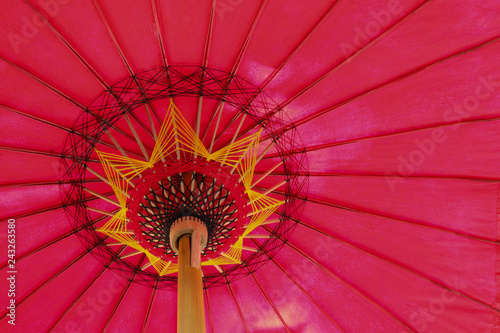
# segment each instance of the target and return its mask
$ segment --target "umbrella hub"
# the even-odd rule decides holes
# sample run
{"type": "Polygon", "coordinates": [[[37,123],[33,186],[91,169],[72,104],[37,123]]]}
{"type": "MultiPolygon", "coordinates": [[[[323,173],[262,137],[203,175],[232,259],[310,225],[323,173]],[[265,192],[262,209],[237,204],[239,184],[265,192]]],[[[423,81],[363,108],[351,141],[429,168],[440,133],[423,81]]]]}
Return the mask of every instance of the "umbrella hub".
{"type": "Polygon", "coordinates": [[[223,166],[219,163],[194,158],[182,161],[175,161],[158,164],[143,173],[138,184],[130,194],[130,226],[141,245],[153,254],[167,262],[177,262],[178,247],[177,242],[179,237],[194,230],[200,231],[202,238],[201,254],[205,260],[216,257],[220,253],[228,250],[242,232],[244,221],[247,215],[247,201],[244,194],[245,190],[237,175],[232,174],[230,168],[223,166]]]}

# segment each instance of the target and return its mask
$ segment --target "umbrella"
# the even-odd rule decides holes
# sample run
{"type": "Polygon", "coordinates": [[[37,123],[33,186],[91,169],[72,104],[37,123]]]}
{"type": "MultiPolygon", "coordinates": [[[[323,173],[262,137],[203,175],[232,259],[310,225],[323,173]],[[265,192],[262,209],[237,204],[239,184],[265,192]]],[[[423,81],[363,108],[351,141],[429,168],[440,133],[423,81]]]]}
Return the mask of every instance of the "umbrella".
{"type": "Polygon", "coordinates": [[[499,329],[497,268],[500,147],[498,143],[500,72],[500,7],[497,1],[318,1],[314,2],[218,0],[208,1],[110,1],[27,0],[1,2],[0,46],[1,181],[2,287],[1,331],[11,332],[131,332],[176,331],[180,266],[177,243],[169,239],[177,223],[190,220],[191,244],[180,249],[197,250],[203,278],[201,310],[207,331],[216,332],[495,332],[499,329]]]}

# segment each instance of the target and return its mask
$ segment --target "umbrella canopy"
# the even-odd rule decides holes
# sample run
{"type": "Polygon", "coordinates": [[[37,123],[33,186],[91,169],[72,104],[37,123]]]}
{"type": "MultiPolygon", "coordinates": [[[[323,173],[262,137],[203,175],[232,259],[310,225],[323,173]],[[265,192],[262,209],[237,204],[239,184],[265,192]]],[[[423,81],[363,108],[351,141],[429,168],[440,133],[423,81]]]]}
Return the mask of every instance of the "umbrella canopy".
{"type": "MultiPolygon", "coordinates": [[[[193,134],[189,142],[202,142],[185,155],[209,164],[212,154],[259,133],[254,174],[246,188],[246,170],[228,188],[251,190],[282,203],[240,243],[241,261],[203,266],[206,324],[208,332],[498,332],[500,290],[498,284],[500,148],[500,4],[496,1],[409,0],[267,1],[217,0],[209,1],[11,0],[0,3],[0,155],[1,301],[1,332],[172,332],[176,330],[176,271],[159,270],[147,254],[122,245],[110,246],[113,241],[98,231],[119,208],[120,192],[112,187],[96,150],[148,162],[173,106],[193,134]]],[[[190,166],[189,171],[205,175],[194,180],[200,185],[218,175],[190,166]]],[[[257,199],[246,196],[246,224],[257,212],[249,208],[257,199]]],[[[178,177],[171,188],[188,188],[192,183],[178,177]]],[[[220,231],[214,244],[226,238],[235,237],[220,231]]],[[[221,255],[215,249],[211,260],[221,255]]]]}

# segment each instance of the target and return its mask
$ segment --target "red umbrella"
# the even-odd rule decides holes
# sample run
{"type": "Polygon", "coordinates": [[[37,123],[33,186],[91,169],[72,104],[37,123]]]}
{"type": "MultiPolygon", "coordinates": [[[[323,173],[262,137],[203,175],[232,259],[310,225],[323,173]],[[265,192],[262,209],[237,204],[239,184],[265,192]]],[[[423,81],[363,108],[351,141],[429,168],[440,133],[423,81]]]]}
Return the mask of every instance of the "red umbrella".
{"type": "Polygon", "coordinates": [[[497,1],[318,1],[314,2],[217,0],[211,1],[25,1],[2,1],[0,35],[1,194],[2,272],[1,332],[176,331],[178,258],[168,236],[176,221],[195,216],[207,228],[206,245],[201,251],[206,331],[381,332],[498,332],[499,294],[497,278],[500,148],[498,141],[500,92],[500,7],[497,1]],[[173,143],[172,150],[155,148],[162,142],[173,143]],[[111,222],[123,221],[121,232],[111,222]]]}

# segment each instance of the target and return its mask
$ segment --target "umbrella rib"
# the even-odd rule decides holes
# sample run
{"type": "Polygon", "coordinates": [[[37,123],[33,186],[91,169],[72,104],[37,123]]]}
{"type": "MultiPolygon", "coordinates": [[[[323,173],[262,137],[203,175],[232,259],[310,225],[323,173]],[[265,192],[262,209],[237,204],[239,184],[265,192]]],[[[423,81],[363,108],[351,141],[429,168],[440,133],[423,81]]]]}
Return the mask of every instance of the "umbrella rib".
{"type": "MultiPolygon", "coordinates": [[[[474,178],[462,176],[440,175],[416,175],[406,176],[398,174],[386,173],[382,174],[372,173],[349,173],[327,172],[297,172],[296,175],[302,177],[369,177],[375,177],[373,178],[382,177],[418,178],[425,179],[434,179],[457,180],[461,180],[479,182],[490,182],[495,183],[500,182],[500,178],[494,178],[486,177],[482,178],[475,176],[474,178]]],[[[267,173],[256,171],[255,170],[254,175],[259,175],[263,174],[266,176],[287,176],[287,174],[281,171],[267,173]]]]}
{"type": "MultiPolygon", "coordinates": [[[[311,262],[315,265],[323,270],[328,274],[351,290],[356,294],[375,306],[388,315],[394,319],[402,324],[408,330],[415,333],[417,332],[410,324],[404,321],[404,319],[397,317],[398,316],[387,309],[382,305],[370,297],[350,283],[345,280],[322,265],[313,258],[309,256],[304,252],[293,244],[289,239],[285,244],[311,262]]],[[[278,236],[281,241],[285,241],[279,236],[278,236]]],[[[264,228],[269,231],[267,227],[264,228]]]]}
{"type": "MultiPolygon", "coordinates": [[[[290,153],[298,153],[309,152],[318,150],[331,148],[333,147],[357,143],[371,140],[375,140],[380,138],[384,138],[401,135],[402,134],[414,133],[431,129],[438,128],[445,128],[450,126],[454,126],[460,124],[472,124],[480,122],[492,121],[496,121],[500,120],[500,115],[493,115],[489,117],[480,117],[472,118],[465,120],[461,120],[453,122],[433,124],[426,126],[415,128],[410,128],[396,131],[389,133],[376,134],[368,136],[329,143],[309,146],[304,149],[295,152],[291,151],[290,153]]],[[[265,158],[270,158],[277,157],[280,155],[274,154],[265,158]]]]}
{"type": "MultiPolygon", "coordinates": [[[[139,136],[133,124],[127,114],[126,115],[125,113],[124,118],[132,132],[135,138],[136,143],[138,144],[144,156],[145,160],[149,161],[149,157],[147,152],[145,146],[139,136]]],[[[153,149],[152,150],[149,146],[148,148],[151,152],[153,149]]]]}
{"type": "MultiPolygon", "coordinates": [[[[257,285],[261,292],[264,296],[270,305],[273,309],[275,313],[280,320],[287,332],[291,332],[290,328],[289,328],[281,314],[274,303],[271,299],[268,294],[265,290],[260,282],[255,275],[254,272],[251,271],[247,265],[246,267],[251,277],[252,277],[254,281],[257,285]]],[[[260,245],[254,241],[257,247],[260,245]]]]}
{"type": "MultiPolygon", "coordinates": [[[[226,83],[224,90],[225,92],[224,97],[220,99],[218,103],[215,106],[211,114],[209,123],[202,138],[205,138],[208,129],[211,125],[216,113],[216,111],[220,104],[222,103],[221,100],[224,101],[228,90],[233,81],[234,76],[236,73],[242,60],[244,53],[245,53],[257,24],[267,3],[267,0],[262,0],[259,9],[254,18],[251,26],[247,33],[245,40],[242,45],[230,72],[230,76],[226,83]]],[[[229,124],[231,124],[238,118],[241,113],[237,113],[235,117],[231,120],[229,124]]],[[[219,136],[214,140],[216,141],[221,137],[219,136]]],[[[222,130],[221,134],[225,132],[222,130]]]]}
{"type": "Polygon", "coordinates": [[[108,202],[118,207],[121,207],[120,203],[114,200],[109,198],[109,197],[114,195],[115,194],[114,191],[102,194],[84,187],[83,190],[96,197],[103,200],[108,202]]]}
{"type": "MultiPolygon", "coordinates": [[[[450,59],[482,48],[494,43],[500,39],[500,37],[497,36],[485,42],[481,42],[465,50],[459,51],[451,55],[442,57],[442,58],[426,64],[416,69],[410,71],[395,78],[364,91],[341,101],[332,106],[323,109],[301,119],[298,119],[292,126],[288,126],[288,128],[281,128],[280,131],[287,131],[294,127],[300,126],[312,120],[337,109],[338,108],[353,102],[369,94],[408,78],[420,72],[438,65],[450,59]]],[[[244,130],[241,135],[243,135],[255,127],[255,125],[244,130]]],[[[267,136],[263,136],[263,140],[267,139],[267,136]]],[[[287,104],[285,105],[280,106],[284,108],[287,104]]],[[[295,96],[294,99],[299,96],[295,96]]]]}
{"type": "MultiPolygon", "coordinates": [[[[117,100],[117,102],[121,104],[121,99],[112,91],[110,86],[105,81],[98,73],[76,50],[55,28],[38,9],[33,6],[28,0],[24,0],[35,12],[49,27],[54,34],[65,44],[84,66],[93,74],[103,87],[106,90],[117,100]]],[[[148,131],[147,127],[142,124],[134,115],[134,119],[151,135],[148,131]]]]}
{"type": "Polygon", "coordinates": [[[158,289],[159,280],[157,279],[155,283],[155,286],[151,289],[153,289],[149,303],[146,315],[144,319],[144,325],[143,323],[142,333],[145,333],[146,331],[147,324],[150,316],[153,303],[154,300],[158,289]]]}
{"type": "Polygon", "coordinates": [[[163,27],[161,23],[162,21],[159,20],[159,9],[158,9],[156,0],[151,0],[151,5],[152,7],[155,24],[155,29],[157,33],[159,45],[162,56],[162,58],[163,65],[166,69],[168,66],[168,60],[166,55],[162,32],[163,32],[163,27]]]}
{"type": "Polygon", "coordinates": [[[103,266],[100,270],[87,284],[83,289],[70,304],[66,309],[59,317],[50,327],[47,331],[48,332],[52,332],[54,329],[73,307],[88,290],[97,279],[105,272],[107,267],[104,264],[103,266]]]}
{"type": "MultiPolygon", "coordinates": [[[[116,312],[124,297],[129,290],[133,280],[138,272],[135,269],[131,276],[127,281],[127,283],[114,306],[109,316],[103,329],[102,328],[102,332],[106,332],[106,331],[116,312]]],[[[144,253],[142,257],[139,261],[139,263],[137,267],[136,265],[136,269],[138,269],[142,261],[146,256],[144,253]]]]}
{"type": "Polygon", "coordinates": [[[354,244],[336,235],[333,235],[328,232],[321,230],[302,221],[297,221],[297,223],[323,235],[345,244],[354,248],[364,253],[372,256],[378,259],[389,263],[399,268],[407,271],[432,283],[445,290],[448,290],[463,298],[476,303],[479,305],[492,310],[500,312],[500,309],[497,309],[478,299],[470,295],[457,290],[446,286],[442,284],[438,281],[429,276],[410,267],[402,263],[391,258],[354,244]]]}
{"type": "MultiPolygon", "coordinates": [[[[296,128],[319,117],[336,110],[341,107],[353,102],[379,90],[385,88],[405,79],[407,79],[416,74],[445,62],[450,59],[456,57],[475,51],[494,43],[500,40],[500,36],[497,36],[485,42],[481,42],[469,48],[441,58],[433,61],[401,75],[355,95],[347,98],[329,107],[323,109],[301,119],[299,119],[293,123],[293,126],[288,126],[288,128],[283,128],[279,131],[287,131],[294,127],[296,128]]],[[[253,128],[248,128],[241,134],[243,135],[253,128]]],[[[262,140],[267,139],[267,136],[263,136],[262,140]]],[[[286,106],[282,105],[283,109],[286,106]]]]}
{"type": "MultiPolygon", "coordinates": [[[[44,243],[24,254],[16,257],[16,261],[18,262],[54,244],[73,235],[75,235],[79,232],[83,230],[85,227],[83,226],[79,228],[78,229],[69,231],[64,234],[57,236],[57,238],[51,240],[44,243]]],[[[103,216],[94,220],[93,224],[97,223],[107,218],[107,216],[103,216]]],[[[6,269],[8,262],[5,262],[5,264],[1,266],[0,265],[0,270],[6,269]]]]}
{"type": "MultiPolygon", "coordinates": [[[[30,216],[35,215],[53,210],[55,210],[66,207],[72,206],[75,204],[71,204],[67,205],[63,203],[64,204],[55,205],[47,207],[45,207],[41,209],[23,213],[16,216],[10,217],[12,219],[19,219],[30,216]]],[[[98,200],[100,198],[94,197],[88,197],[83,200],[79,201],[78,203],[90,202],[94,200],[98,200]]],[[[0,224],[9,222],[8,221],[8,219],[3,219],[5,220],[0,220],[0,224]]]]}
{"type": "MultiPolygon", "coordinates": [[[[204,68],[201,74],[200,81],[200,88],[203,92],[203,87],[206,75],[205,67],[207,67],[210,48],[212,37],[213,27],[213,23],[215,10],[216,0],[212,0],[212,5],[209,22],[209,25],[207,29],[207,33],[204,52],[203,61],[202,67],[204,68]]],[[[197,137],[200,137],[200,130],[202,109],[203,97],[201,93],[198,102],[198,109],[197,116],[195,121],[196,133],[197,137]]],[[[197,154],[195,151],[195,158],[197,154]]]]}
{"type": "Polygon", "coordinates": [[[340,63],[336,65],[331,69],[317,79],[310,83],[292,96],[285,101],[280,105],[283,108],[287,106],[307,91],[332,74],[340,68],[347,64],[360,54],[362,53],[372,45],[389,33],[394,29],[400,25],[404,23],[405,20],[413,15],[419,11],[425,6],[429,4],[432,0],[427,0],[414,9],[392,25],[370,42],[357,51],[349,57],[345,59],[340,63]]]}
{"type": "MultiPolygon", "coordinates": [[[[123,104],[122,101],[111,88],[110,86],[86,60],[79,53],[62,35],[49,21],[42,13],[27,0],[24,0],[40,18],[47,24],[50,29],[61,41],[76,57],[83,65],[100,83],[103,88],[110,93],[117,102],[121,105],[123,104]]],[[[131,112],[130,112],[134,118],[145,130],[149,135],[153,136],[149,131],[145,125],[131,112]]]]}
{"type": "MultiPolygon", "coordinates": [[[[68,101],[84,111],[88,112],[97,119],[98,117],[94,113],[89,110],[85,108],[85,106],[78,102],[74,99],[41,79],[34,74],[14,63],[4,57],[0,55],[0,60],[5,62],[12,67],[18,70],[44,86],[55,93],[68,101]]],[[[119,133],[132,140],[132,137],[128,134],[119,129],[112,125],[111,128],[115,129],[119,133]]]]}
{"type": "Polygon", "coordinates": [[[212,313],[209,296],[208,288],[205,287],[204,290],[204,296],[206,307],[208,311],[208,316],[211,329],[211,332],[215,332],[213,320],[212,313]]]}
{"type": "MultiPolygon", "coordinates": [[[[28,118],[45,124],[53,127],[57,128],[66,132],[71,132],[71,129],[62,125],[56,123],[43,118],[39,116],[35,116],[13,108],[6,105],[2,103],[0,103],[0,108],[2,108],[13,113],[23,116],[28,118]]],[[[75,132],[79,134],[81,133],[77,132],[75,132]]]]}
{"type": "MultiPolygon", "coordinates": [[[[273,257],[271,257],[266,251],[266,256],[301,290],[319,309],[335,326],[343,332],[345,331],[335,319],[319,304],[317,300],[315,300],[305,288],[285,270],[281,265],[277,263],[273,257]]],[[[274,305],[265,291],[262,285],[258,280],[254,273],[249,274],[254,278],[255,281],[270,303],[273,308],[276,306],[274,305]]],[[[254,240],[252,241],[257,245],[255,246],[261,246],[254,240]]],[[[281,319],[283,317],[277,313],[281,319]]],[[[277,309],[274,310],[277,311],[277,309]]]]}
{"type": "MultiPolygon", "coordinates": [[[[233,76],[237,71],[249,44],[258,23],[266,5],[267,5],[267,0],[262,0],[257,13],[254,19],[251,27],[247,33],[247,35],[243,44],[236,59],[230,72],[233,76]]],[[[229,87],[230,82],[226,87],[226,88],[230,88],[229,87]]]]}
{"type": "MultiPolygon", "coordinates": [[[[159,118],[157,112],[150,103],[146,95],[143,87],[140,83],[135,74],[130,63],[121,47],[119,42],[112,29],[107,17],[104,12],[104,11],[99,3],[99,0],[93,0],[94,5],[98,11],[115,46],[126,68],[140,92],[141,96],[143,97],[146,102],[146,109],[150,108],[158,119],[159,118]]],[[[145,130],[153,139],[155,137],[144,124],[134,115],[133,110],[130,110],[130,114],[132,114],[134,118],[145,130]]],[[[151,121],[152,130],[154,131],[154,127],[151,121]]]]}
{"type": "MultiPolygon", "coordinates": [[[[16,148],[4,146],[0,146],[0,149],[24,153],[39,155],[46,156],[55,157],[59,159],[64,158],[68,159],[72,159],[71,157],[65,156],[64,155],[50,152],[36,150],[32,149],[20,148],[16,148]]],[[[88,160],[94,162],[99,163],[99,161],[97,160],[88,160]]]]}
{"type": "Polygon", "coordinates": [[[32,73],[22,67],[21,66],[14,63],[1,55],[0,56],[0,60],[4,61],[5,62],[12,67],[18,70],[29,77],[33,79],[47,88],[65,99],[84,111],[85,111],[85,106],[80,103],[66,94],[54,87],[32,73]]]}
{"type": "Polygon", "coordinates": [[[224,278],[227,286],[234,302],[237,308],[237,310],[243,323],[246,332],[249,333],[249,331],[248,326],[244,317],[240,306],[238,302],[234,293],[234,291],[230,283],[228,282],[227,277],[228,276],[224,275],[224,278]]]}
{"type": "MultiPolygon", "coordinates": [[[[72,132],[78,135],[83,136],[82,132],[74,131],[70,128],[64,126],[50,121],[41,117],[32,115],[24,112],[5,105],[0,103],[0,108],[2,108],[13,113],[20,115],[25,117],[42,123],[53,127],[64,131],[69,133],[72,132]]],[[[108,147],[114,148],[114,146],[108,143],[103,141],[100,137],[96,142],[108,147]]],[[[136,155],[135,153],[129,151],[129,153],[136,155]]]]}
{"type": "MultiPolygon", "coordinates": [[[[6,184],[0,184],[0,188],[24,187],[33,186],[42,186],[63,185],[70,185],[73,183],[69,181],[45,181],[43,182],[16,183],[6,184]]],[[[87,179],[83,182],[88,183],[97,183],[102,181],[99,179],[87,179]]]]}
{"type": "Polygon", "coordinates": [[[103,22],[105,25],[109,35],[111,38],[119,55],[128,71],[130,75],[130,76],[134,76],[134,73],[124,53],[119,44],[115,35],[112,30],[108,20],[100,4],[99,5],[99,0],[93,0],[94,5],[99,13],[103,22]]]}
{"type": "MultiPolygon", "coordinates": [[[[84,256],[89,254],[89,250],[93,250],[97,245],[95,245],[90,249],[86,249],[83,251],[66,265],[66,266],[61,269],[53,275],[48,278],[39,286],[28,295],[27,295],[22,299],[18,302],[16,298],[16,307],[20,306],[22,303],[28,299],[46,285],[56,278],[61,274],[68,269],[74,264],[84,257],[84,256]]],[[[7,315],[8,311],[6,311],[0,318],[1,321],[7,315]]]]}
{"type": "MultiPolygon", "coordinates": [[[[223,102],[219,104],[218,108],[216,109],[214,117],[218,114],[216,123],[211,142],[209,150],[209,153],[212,153],[213,148],[216,136],[220,123],[220,121],[223,109],[225,105],[225,101],[223,101],[223,102]]],[[[205,131],[203,139],[203,141],[205,137],[208,133],[208,128],[212,126],[211,125],[212,121],[210,120],[206,130],[205,131]]]]}
{"type": "MultiPolygon", "coordinates": [[[[357,213],[366,214],[398,221],[404,223],[415,225],[438,230],[460,236],[465,238],[487,243],[498,245],[500,244],[500,241],[495,240],[459,232],[457,231],[441,227],[417,222],[402,218],[403,217],[394,217],[380,213],[358,208],[350,207],[344,204],[341,205],[309,197],[305,198],[306,197],[297,196],[297,199],[304,200],[319,204],[341,209],[352,211],[357,213]]],[[[278,194],[276,195],[284,196],[284,192],[275,190],[273,193],[278,194]]],[[[261,190],[266,190],[264,189],[258,189],[261,190]]]]}
{"type": "MultiPolygon", "coordinates": [[[[347,58],[323,74],[290,97],[281,104],[280,103],[280,108],[284,108],[300,96],[310,89],[329,76],[339,68],[350,62],[355,57],[363,52],[367,49],[379,39],[392,31],[396,27],[403,23],[406,19],[420,10],[432,0],[427,0],[421,4],[416,8],[391,26],[390,26],[383,32],[370,42],[357,51],[347,58]]],[[[246,129],[242,134],[243,135],[255,127],[255,125],[246,129]]],[[[277,111],[276,109],[270,113],[273,114],[277,111]]]]}
{"type": "Polygon", "coordinates": [[[58,31],[42,13],[35,7],[33,5],[29,0],[24,0],[27,5],[35,12],[38,17],[40,17],[53,33],[60,39],[63,44],[65,44],[87,69],[95,76],[100,83],[105,89],[109,89],[109,85],[105,81],[91,65],[82,57],[58,31]]]}
{"type": "MultiPolygon", "coordinates": [[[[302,47],[310,38],[313,34],[326,19],[332,13],[334,8],[338,1],[335,1],[327,10],[321,17],[311,28],[294,48],[286,57],[285,59],[281,61],[280,65],[272,72],[260,86],[258,91],[263,91],[267,86],[278,74],[282,69],[289,61],[302,47]]],[[[254,94],[254,96],[250,98],[252,100],[256,98],[258,94],[254,94]]],[[[209,124],[213,121],[214,114],[213,114],[209,124]]],[[[235,121],[237,119],[233,119],[231,123],[235,121]]],[[[249,131],[245,130],[244,134],[249,131]]],[[[215,132],[214,137],[215,139],[215,132]]]]}
{"type": "Polygon", "coordinates": [[[302,47],[311,37],[316,31],[324,22],[333,11],[334,7],[337,5],[338,1],[336,0],[327,10],[321,17],[311,28],[294,48],[281,63],[266,79],[259,88],[259,90],[264,90],[267,86],[278,74],[289,61],[302,47]]]}

